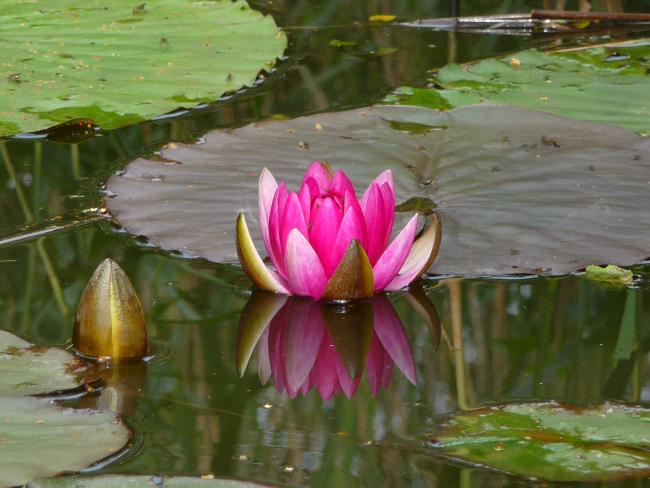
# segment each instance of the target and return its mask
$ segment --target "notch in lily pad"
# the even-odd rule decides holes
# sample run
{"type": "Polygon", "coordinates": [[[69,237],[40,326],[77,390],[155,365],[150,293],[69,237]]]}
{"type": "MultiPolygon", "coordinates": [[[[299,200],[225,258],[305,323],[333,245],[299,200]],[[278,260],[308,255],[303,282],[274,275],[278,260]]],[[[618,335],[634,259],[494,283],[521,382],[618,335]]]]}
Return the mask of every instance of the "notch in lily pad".
{"type": "Polygon", "coordinates": [[[133,359],[140,359],[148,355],[149,351],[145,319],[141,303],[131,282],[124,272],[116,262],[109,258],[101,263],[90,279],[79,302],[73,336],[73,344],[76,352],[86,357],[102,359],[109,358],[115,361],[133,359]]]}

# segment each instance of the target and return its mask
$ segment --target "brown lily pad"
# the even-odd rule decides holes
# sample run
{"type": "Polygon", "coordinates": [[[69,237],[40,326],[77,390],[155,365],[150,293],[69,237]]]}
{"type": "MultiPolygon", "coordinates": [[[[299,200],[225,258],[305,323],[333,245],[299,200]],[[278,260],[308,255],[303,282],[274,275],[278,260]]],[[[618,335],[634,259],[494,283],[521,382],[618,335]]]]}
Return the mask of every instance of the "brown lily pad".
{"type": "Polygon", "coordinates": [[[564,274],[594,263],[634,264],[650,255],[650,140],[620,128],[570,119],[514,107],[485,105],[442,111],[406,106],[383,106],[258,123],[231,130],[214,130],[195,145],[172,145],[162,150],[159,158],[133,160],[124,172],[109,179],[107,205],[114,218],[131,234],[144,235],[163,248],[219,262],[236,261],[235,222],[238,212],[244,210],[255,237],[257,233],[257,179],[264,165],[295,189],[311,160],[321,160],[346,170],[360,191],[383,169],[392,168],[399,202],[416,197],[433,200],[442,221],[442,247],[430,271],[439,274],[494,275],[517,273],[564,274]]]}

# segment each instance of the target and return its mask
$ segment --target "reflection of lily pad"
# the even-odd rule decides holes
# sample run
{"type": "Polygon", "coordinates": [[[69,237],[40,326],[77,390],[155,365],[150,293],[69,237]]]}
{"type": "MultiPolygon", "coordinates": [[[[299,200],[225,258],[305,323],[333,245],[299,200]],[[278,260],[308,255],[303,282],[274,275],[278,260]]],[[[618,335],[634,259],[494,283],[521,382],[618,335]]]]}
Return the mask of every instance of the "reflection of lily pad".
{"type": "Polygon", "coordinates": [[[146,488],[260,488],[267,486],[245,481],[226,479],[206,479],[187,477],[147,476],[102,475],[93,477],[69,477],[34,480],[25,487],[28,488],[146,488]]]}
{"type": "Polygon", "coordinates": [[[84,375],[92,370],[87,363],[67,352],[57,348],[36,347],[8,332],[0,330],[0,395],[16,396],[42,394],[76,388],[83,383],[84,375]]]}
{"type": "Polygon", "coordinates": [[[535,477],[553,481],[565,481],[615,478],[623,476],[646,476],[650,474],[650,409],[611,404],[588,408],[569,407],[555,403],[517,404],[486,408],[455,416],[435,434],[434,445],[450,457],[506,471],[528,477],[535,477]]]}
{"type": "Polygon", "coordinates": [[[437,72],[435,83],[444,89],[414,88],[404,86],[388,99],[410,105],[420,105],[432,108],[446,108],[478,103],[505,103],[580,119],[617,125],[639,132],[650,132],[650,76],[650,39],[625,46],[604,47],[552,54],[529,50],[501,58],[489,59],[465,66],[449,65],[437,72]]]}
{"type": "Polygon", "coordinates": [[[250,222],[257,220],[257,179],[262,166],[268,166],[276,176],[296,186],[310,160],[319,159],[345,169],[359,187],[371,181],[383,168],[393,168],[399,202],[414,196],[430,197],[442,218],[442,246],[432,272],[474,275],[513,273],[566,273],[597,261],[629,265],[650,256],[650,194],[648,183],[650,168],[650,141],[623,129],[567,119],[513,107],[488,106],[463,108],[444,112],[415,107],[382,106],[365,109],[314,115],[290,120],[264,122],[232,130],[210,131],[202,144],[176,146],[162,150],[163,159],[139,159],[128,165],[124,174],[109,179],[107,205],[113,216],[131,233],[147,236],[161,246],[217,261],[235,261],[235,217],[241,208],[250,222]],[[393,128],[394,123],[432,127],[430,131],[413,133],[393,128]]]}
{"type": "Polygon", "coordinates": [[[44,5],[14,1],[3,2],[0,24],[0,80],[4,99],[0,108],[0,136],[43,129],[71,119],[82,118],[91,119],[102,128],[111,129],[202,102],[214,101],[224,93],[253,83],[257,73],[282,54],[286,44],[283,34],[278,31],[272,19],[250,9],[245,1],[223,1],[160,0],[138,4],[138,0],[114,0],[98,6],[95,2],[50,0],[44,5]]]}
{"type": "Polygon", "coordinates": [[[128,429],[111,413],[61,408],[43,399],[0,397],[0,486],[10,486],[21,485],[37,477],[51,476],[64,471],[76,471],[115,453],[125,445],[130,435],[128,429]]]}

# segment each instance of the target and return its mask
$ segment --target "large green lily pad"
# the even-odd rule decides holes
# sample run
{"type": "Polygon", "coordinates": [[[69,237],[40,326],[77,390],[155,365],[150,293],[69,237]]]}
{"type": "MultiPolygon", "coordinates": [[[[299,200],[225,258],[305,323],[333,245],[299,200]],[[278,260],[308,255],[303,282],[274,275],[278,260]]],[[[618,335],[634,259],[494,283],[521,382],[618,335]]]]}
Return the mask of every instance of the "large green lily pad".
{"type": "Polygon", "coordinates": [[[129,431],[114,413],[86,410],[77,410],[59,407],[46,400],[26,397],[16,398],[0,396],[0,486],[10,486],[21,485],[35,478],[49,476],[65,471],[76,471],[117,452],[126,444],[130,435],[129,431]]]}
{"type": "Polygon", "coordinates": [[[431,439],[435,447],[450,457],[528,477],[540,478],[551,481],[583,481],[595,479],[610,479],[628,476],[650,476],[650,410],[617,404],[608,404],[587,408],[572,407],[551,402],[550,403],[516,404],[485,408],[456,415],[444,425],[431,439]]]}
{"type": "Polygon", "coordinates": [[[37,347],[22,339],[8,332],[0,330],[0,395],[16,396],[42,394],[72,389],[82,385],[92,374],[93,368],[86,362],[63,350],[56,348],[37,347]]]}
{"type": "Polygon", "coordinates": [[[0,24],[0,82],[4,99],[0,107],[0,136],[40,130],[76,118],[93,119],[101,128],[110,129],[129,124],[171,111],[181,106],[187,107],[217,99],[224,93],[252,84],[260,70],[269,68],[286,47],[285,35],[277,29],[272,18],[252,10],[245,1],[215,0],[159,0],[143,3],[136,0],[113,0],[109,2],[96,0],[50,0],[46,3],[12,0],[3,2],[0,24]]]}
{"type": "Polygon", "coordinates": [[[164,248],[220,262],[235,261],[235,217],[243,209],[252,229],[257,230],[257,185],[260,169],[265,166],[296,190],[305,168],[313,160],[323,160],[348,172],[360,191],[383,169],[392,168],[399,202],[416,196],[432,198],[442,219],[442,248],[430,271],[441,274],[486,275],[518,273],[563,274],[596,263],[632,264],[650,255],[650,141],[625,130],[507,106],[473,106],[442,112],[420,107],[380,106],[369,108],[308,116],[290,120],[263,122],[232,130],[212,130],[199,145],[173,145],[162,150],[162,158],[138,159],[129,164],[124,172],[109,179],[106,203],[112,215],[129,233],[146,236],[164,248]]]}
{"type": "Polygon", "coordinates": [[[402,87],[388,99],[409,105],[420,105],[432,108],[447,108],[479,103],[505,103],[579,119],[618,125],[642,133],[650,133],[650,75],[650,40],[642,40],[627,45],[595,48],[569,52],[547,53],[530,50],[499,58],[485,60],[464,66],[454,64],[446,66],[437,73],[434,83],[443,89],[402,87]]]}
{"type": "Polygon", "coordinates": [[[100,475],[102,476],[82,477],[76,476],[35,480],[29,483],[25,488],[140,488],[262,488],[266,486],[251,482],[231,479],[217,479],[210,476],[202,478],[149,475],[128,476],[124,475],[100,475]]]}

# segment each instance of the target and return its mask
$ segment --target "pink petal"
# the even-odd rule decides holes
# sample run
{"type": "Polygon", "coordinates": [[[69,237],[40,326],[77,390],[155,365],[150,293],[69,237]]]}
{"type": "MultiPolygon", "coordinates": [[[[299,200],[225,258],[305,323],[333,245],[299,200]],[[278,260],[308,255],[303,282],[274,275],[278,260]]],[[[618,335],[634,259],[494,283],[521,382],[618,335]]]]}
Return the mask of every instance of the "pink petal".
{"type": "Polygon", "coordinates": [[[289,232],[285,254],[285,267],[289,284],[291,291],[295,294],[306,296],[310,296],[315,299],[320,298],[327,284],[327,278],[317,254],[305,236],[298,229],[294,229],[289,232]]]}
{"type": "Polygon", "coordinates": [[[341,389],[347,398],[351,398],[354,394],[359,386],[360,380],[360,375],[356,378],[350,378],[348,371],[338,353],[337,351],[334,356],[334,366],[337,373],[339,385],[341,389]]]}
{"type": "Polygon", "coordinates": [[[269,220],[272,203],[278,186],[276,180],[267,168],[263,168],[259,180],[258,195],[259,193],[259,215],[260,227],[264,243],[268,252],[271,248],[269,234],[269,220]]]}
{"type": "Polygon", "coordinates": [[[368,242],[366,250],[371,264],[374,265],[381,255],[385,248],[385,241],[389,222],[387,221],[384,202],[381,190],[375,183],[370,188],[366,199],[365,206],[362,208],[367,228],[368,242]]]}
{"type": "Polygon", "coordinates": [[[356,195],[354,187],[352,183],[345,173],[345,172],[341,170],[337,170],[334,175],[330,184],[330,190],[343,196],[350,192],[356,201],[356,195]]]}
{"type": "Polygon", "coordinates": [[[379,188],[386,184],[394,196],[394,185],[393,180],[392,173],[390,169],[388,169],[379,174],[371,183],[364,193],[360,201],[363,209],[365,210],[366,203],[371,187],[376,184],[379,188]]]}
{"type": "Polygon", "coordinates": [[[280,243],[281,249],[285,249],[288,235],[293,229],[297,229],[306,237],[308,234],[307,225],[298,196],[295,192],[290,192],[286,203],[284,209],[280,223],[280,243]]]}
{"type": "Polygon", "coordinates": [[[270,363],[271,376],[273,377],[275,388],[280,392],[284,391],[286,382],[284,370],[284,363],[282,355],[282,348],[284,327],[283,326],[284,321],[282,318],[283,312],[286,316],[286,305],[276,315],[269,326],[268,343],[268,352],[270,363]]]}
{"type": "Polygon", "coordinates": [[[440,220],[435,216],[429,227],[416,239],[410,251],[404,264],[397,275],[385,288],[385,290],[392,291],[397,291],[408,285],[425,271],[428,266],[431,259],[435,259],[440,245],[441,231],[440,220]]]}
{"type": "Polygon", "coordinates": [[[308,178],[313,178],[317,184],[319,189],[319,194],[325,193],[329,187],[332,178],[331,171],[327,166],[320,162],[314,161],[309,167],[306,172],[303,179],[303,185],[308,178]]]}
{"type": "Polygon", "coordinates": [[[413,244],[417,226],[418,218],[416,213],[389,246],[385,250],[373,268],[375,283],[375,293],[382,291],[391,282],[403,265],[413,244]]]}
{"type": "Polygon", "coordinates": [[[285,339],[283,346],[283,355],[285,359],[286,386],[289,393],[294,395],[308,378],[317,356],[325,330],[325,324],[320,309],[320,304],[309,299],[301,299],[295,298],[290,301],[288,315],[284,317],[285,339]]]}
{"type": "Polygon", "coordinates": [[[383,371],[386,361],[387,354],[381,343],[374,332],[373,333],[365,364],[368,383],[370,387],[372,396],[376,396],[381,386],[384,372],[383,371]]]}
{"type": "Polygon", "coordinates": [[[320,196],[320,192],[317,184],[315,180],[311,177],[306,179],[303,183],[299,192],[299,198],[305,219],[309,223],[311,219],[311,209],[313,201],[320,196]]]}
{"type": "Polygon", "coordinates": [[[374,320],[374,331],[389,356],[408,379],[414,384],[416,383],[416,370],[412,350],[407,336],[402,323],[394,308],[388,299],[384,296],[375,296],[372,301],[374,320]]]}
{"type": "Polygon", "coordinates": [[[258,368],[258,375],[262,384],[265,385],[268,381],[271,375],[271,365],[268,346],[269,342],[268,338],[269,334],[269,327],[267,327],[260,337],[257,348],[258,368]]]}
{"type": "Polygon", "coordinates": [[[276,191],[271,206],[269,221],[269,235],[270,247],[266,247],[272,261],[279,273],[284,277],[285,275],[283,254],[284,248],[281,244],[280,237],[280,225],[286,203],[289,197],[289,195],[284,182],[281,182],[276,191]]]}
{"type": "Polygon", "coordinates": [[[334,365],[334,357],[336,353],[333,343],[328,333],[325,332],[318,355],[310,375],[310,381],[317,389],[319,393],[324,400],[329,400],[334,394],[338,385],[338,377],[336,369],[334,365]]]}
{"type": "Polygon", "coordinates": [[[345,254],[350,242],[354,239],[358,240],[364,249],[366,249],[365,244],[367,241],[367,235],[365,219],[359,205],[356,201],[350,203],[342,219],[330,257],[330,261],[334,263],[332,273],[336,268],[345,254]]]}
{"type": "Polygon", "coordinates": [[[395,196],[391,180],[391,184],[387,183],[384,183],[379,187],[382,195],[384,206],[385,218],[387,223],[384,237],[383,248],[385,249],[389,242],[392,232],[395,213],[395,196]]]}
{"type": "Polygon", "coordinates": [[[319,257],[324,269],[326,276],[330,277],[336,269],[338,262],[333,259],[333,251],[343,216],[341,211],[331,198],[320,199],[315,200],[314,204],[313,219],[309,233],[309,240],[319,257]]]}

